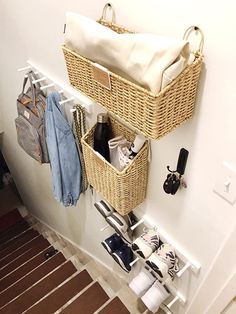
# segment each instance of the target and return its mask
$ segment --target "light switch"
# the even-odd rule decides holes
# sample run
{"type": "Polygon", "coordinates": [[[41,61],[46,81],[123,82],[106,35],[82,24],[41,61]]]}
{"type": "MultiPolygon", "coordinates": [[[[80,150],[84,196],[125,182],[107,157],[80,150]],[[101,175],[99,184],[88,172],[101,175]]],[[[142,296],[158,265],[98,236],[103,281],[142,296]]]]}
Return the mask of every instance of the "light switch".
{"type": "Polygon", "coordinates": [[[213,190],[216,193],[227,201],[231,204],[233,205],[235,203],[236,199],[236,167],[224,161],[221,166],[218,172],[215,185],[213,190]]]}

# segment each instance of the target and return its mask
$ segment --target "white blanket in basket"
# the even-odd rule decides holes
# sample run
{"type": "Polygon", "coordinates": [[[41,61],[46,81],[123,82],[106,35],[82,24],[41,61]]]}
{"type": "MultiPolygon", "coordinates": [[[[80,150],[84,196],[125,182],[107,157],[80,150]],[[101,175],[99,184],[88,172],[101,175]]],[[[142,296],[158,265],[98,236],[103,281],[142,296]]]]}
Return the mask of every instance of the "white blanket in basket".
{"type": "Polygon", "coordinates": [[[75,13],[68,12],[66,15],[66,23],[65,44],[68,48],[93,61],[102,65],[111,71],[138,84],[156,94],[180,74],[187,65],[190,55],[188,42],[180,39],[159,36],[154,34],[141,33],[135,34],[118,34],[110,29],[98,23],[93,20],[75,13]]]}

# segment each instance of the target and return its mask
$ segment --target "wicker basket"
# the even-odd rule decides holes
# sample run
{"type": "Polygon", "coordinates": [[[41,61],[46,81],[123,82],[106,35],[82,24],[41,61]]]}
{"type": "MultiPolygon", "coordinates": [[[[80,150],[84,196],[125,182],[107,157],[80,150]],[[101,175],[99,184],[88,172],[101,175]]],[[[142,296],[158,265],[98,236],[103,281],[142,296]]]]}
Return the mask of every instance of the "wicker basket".
{"type": "MultiPolygon", "coordinates": [[[[125,121],[138,131],[152,139],[159,139],[190,118],[193,114],[197,89],[203,57],[201,53],[203,42],[203,37],[202,37],[201,46],[196,55],[195,61],[184,70],[172,83],[168,85],[156,95],[149,91],[129,81],[110,71],[110,77],[111,89],[109,90],[99,84],[94,78],[93,70],[94,68],[94,63],[67,48],[63,45],[63,49],[70,82],[72,86],[82,92],[114,114],[125,121]]],[[[104,19],[104,15],[98,22],[110,28],[119,33],[131,32],[126,29],[104,19]]],[[[203,34],[198,27],[192,27],[187,30],[185,40],[192,30],[199,31],[201,35],[203,34]]]]}
{"type": "MultiPolygon", "coordinates": [[[[121,172],[120,172],[102,157],[93,150],[93,138],[95,126],[86,133],[82,139],[82,145],[84,157],[87,176],[89,182],[96,191],[100,193],[121,215],[127,214],[145,199],[148,175],[148,142],[146,142],[140,151],[126,168],[121,172]]],[[[129,141],[133,141],[135,137],[135,133],[110,116],[110,123],[112,131],[112,136],[115,137],[119,135],[124,135],[129,141]]]]}

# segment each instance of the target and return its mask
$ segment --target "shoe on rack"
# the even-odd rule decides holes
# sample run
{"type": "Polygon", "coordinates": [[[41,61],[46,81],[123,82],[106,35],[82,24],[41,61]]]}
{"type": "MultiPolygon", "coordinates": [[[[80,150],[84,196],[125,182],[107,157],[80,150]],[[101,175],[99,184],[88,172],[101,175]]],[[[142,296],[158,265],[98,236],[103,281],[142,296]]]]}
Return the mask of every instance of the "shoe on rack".
{"type": "Polygon", "coordinates": [[[112,214],[107,217],[106,218],[107,223],[112,227],[113,227],[115,231],[127,241],[130,242],[132,242],[132,230],[130,229],[131,223],[130,219],[128,215],[122,216],[118,213],[117,212],[113,212],[112,214]]]}
{"type": "Polygon", "coordinates": [[[179,270],[178,262],[178,258],[176,256],[176,260],[174,265],[170,268],[169,268],[168,273],[172,279],[179,270]]]}
{"type": "Polygon", "coordinates": [[[93,204],[96,208],[101,214],[104,218],[108,217],[110,215],[115,211],[113,207],[103,200],[100,201],[93,204]]]}
{"type": "Polygon", "coordinates": [[[127,272],[128,272],[131,270],[131,266],[129,265],[133,260],[133,253],[130,247],[126,244],[125,244],[119,248],[114,252],[113,251],[112,256],[117,263],[127,272]]]}
{"type": "Polygon", "coordinates": [[[170,244],[166,243],[163,243],[158,249],[158,250],[151,254],[147,261],[146,262],[157,274],[161,281],[163,281],[167,280],[169,276],[173,277],[175,273],[179,270],[178,264],[178,260],[176,256],[174,248],[170,244]]]}
{"type": "Polygon", "coordinates": [[[101,243],[105,249],[106,249],[109,254],[111,254],[119,248],[123,246],[125,244],[121,237],[115,233],[103,241],[101,243]]]}
{"type": "Polygon", "coordinates": [[[159,236],[156,230],[152,229],[146,229],[143,234],[135,240],[132,244],[132,250],[138,254],[143,258],[148,258],[154,251],[158,249],[160,241],[159,236]]]}
{"type": "Polygon", "coordinates": [[[157,280],[156,280],[149,290],[141,297],[141,299],[143,302],[151,312],[156,313],[161,305],[169,295],[169,293],[161,283],[157,280]]]}
{"type": "Polygon", "coordinates": [[[152,285],[155,281],[156,280],[147,269],[143,268],[136,277],[134,277],[132,281],[129,284],[129,286],[134,293],[139,297],[141,297],[152,285]]]}

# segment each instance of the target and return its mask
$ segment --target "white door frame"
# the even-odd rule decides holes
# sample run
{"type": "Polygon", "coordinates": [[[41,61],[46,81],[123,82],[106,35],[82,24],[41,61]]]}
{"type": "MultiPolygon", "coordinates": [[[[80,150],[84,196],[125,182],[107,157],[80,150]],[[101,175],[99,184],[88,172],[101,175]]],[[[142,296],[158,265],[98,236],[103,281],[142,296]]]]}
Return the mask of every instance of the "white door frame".
{"type": "Polygon", "coordinates": [[[226,282],[224,286],[222,287],[220,292],[219,293],[215,298],[211,304],[209,306],[206,311],[207,314],[220,313],[224,310],[229,303],[233,300],[236,294],[236,273],[234,270],[234,272],[226,282]]]}
{"type": "Polygon", "coordinates": [[[223,243],[215,257],[208,271],[193,300],[188,308],[186,313],[190,314],[220,314],[236,295],[236,225],[228,234],[225,239],[223,243]]]}

